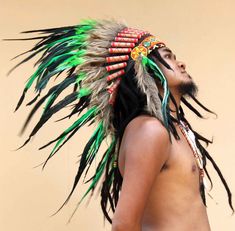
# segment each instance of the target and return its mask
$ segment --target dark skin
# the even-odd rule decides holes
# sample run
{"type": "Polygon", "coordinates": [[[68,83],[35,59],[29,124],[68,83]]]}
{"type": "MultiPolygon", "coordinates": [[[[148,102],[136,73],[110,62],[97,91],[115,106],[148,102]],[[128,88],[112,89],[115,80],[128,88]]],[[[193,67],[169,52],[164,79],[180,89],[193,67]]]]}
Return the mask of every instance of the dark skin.
{"type": "MultiPolygon", "coordinates": [[[[191,148],[177,126],[176,127],[181,140],[175,140],[172,135],[172,143],[170,142],[168,133],[164,126],[154,117],[141,115],[132,120],[126,128],[123,137],[120,148],[118,164],[121,173],[123,177],[123,183],[121,192],[117,207],[113,218],[112,231],[187,231],[191,230],[198,231],[210,231],[206,209],[202,201],[199,190],[199,172],[191,148]]],[[[181,96],[178,87],[182,81],[192,81],[186,71],[186,67],[184,63],[177,60],[175,56],[168,48],[164,47],[159,49],[159,53],[170,66],[172,70],[167,69],[166,67],[159,63],[158,64],[167,79],[170,89],[179,107],[181,96]]],[[[170,104],[171,109],[174,110],[173,104],[170,104]]]]}

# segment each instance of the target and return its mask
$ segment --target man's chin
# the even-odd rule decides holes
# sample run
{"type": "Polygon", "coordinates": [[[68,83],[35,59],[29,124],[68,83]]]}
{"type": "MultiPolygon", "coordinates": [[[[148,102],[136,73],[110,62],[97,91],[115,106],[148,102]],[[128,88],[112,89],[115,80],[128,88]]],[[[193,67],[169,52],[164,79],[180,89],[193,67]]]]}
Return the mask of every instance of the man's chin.
{"type": "Polygon", "coordinates": [[[179,87],[179,93],[183,96],[196,96],[198,91],[198,87],[197,86],[194,82],[191,77],[188,77],[188,79],[180,84],[179,87]]]}

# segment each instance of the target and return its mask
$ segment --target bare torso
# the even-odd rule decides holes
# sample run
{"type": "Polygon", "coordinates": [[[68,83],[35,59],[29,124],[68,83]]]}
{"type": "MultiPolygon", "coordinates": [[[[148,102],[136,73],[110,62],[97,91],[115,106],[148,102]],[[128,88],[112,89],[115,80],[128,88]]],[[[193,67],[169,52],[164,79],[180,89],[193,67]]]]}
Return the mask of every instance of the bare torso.
{"type": "MultiPolygon", "coordinates": [[[[171,145],[169,157],[156,178],[152,187],[145,209],[142,221],[142,231],[192,231],[210,231],[210,228],[206,211],[206,208],[203,203],[199,191],[199,172],[192,152],[190,147],[180,131],[178,127],[177,129],[181,140],[175,140],[172,136],[172,145],[171,145]]],[[[120,151],[119,160],[119,168],[122,175],[123,175],[124,157],[120,151]]]]}

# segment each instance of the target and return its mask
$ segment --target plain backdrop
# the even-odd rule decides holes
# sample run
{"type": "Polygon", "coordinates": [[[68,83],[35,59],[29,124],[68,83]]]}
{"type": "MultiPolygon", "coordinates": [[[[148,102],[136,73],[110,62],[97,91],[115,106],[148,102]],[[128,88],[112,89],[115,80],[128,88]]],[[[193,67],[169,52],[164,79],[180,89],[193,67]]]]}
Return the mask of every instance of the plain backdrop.
{"type": "MultiPolygon", "coordinates": [[[[56,27],[78,24],[81,19],[88,18],[113,18],[127,21],[129,26],[145,29],[158,36],[176,53],[178,59],[186,63],[188,72],[192,75],[200,90],[198,96],[201,101],[218,114],[218,119],[202,111],[207,119],[203,120],[196,118],[192,113],[188,112],[188,119],[197,130],[207,137],[214,140],[214,144],[208,148],[213,157],[220,167],[233,193],[235,192],[234,168],[235,164],[234,150],[235,146],[234,100],[235,32],[235,2],[231,0],[199,0],[195,1],[191,0],[147,0],[143,1],[137,0],[96,0],[85,1],[77,0],[38,1],[34,0],[0,0],[0,38],[23,38],[18,32],[34,29],[56,27]]],[[[91,134],[93,128],[84,128],[50,161],[44,171],[34,167],[44,161],[51,149],[49,148],[38,152],[39,147],[55,137],[67,127],[72,122],[57,123],[53,122],[60,117],[53,118],[26,147],[17,151],[13,151],[23,143],[39,116],[38,114],[22,137],[18,136],[20,129],[31,108],[23,106],[16,114],[14,109],[23,89],[25,82],[33,72],[33,62],[30,62],[19,68],[7,77],[7,72],[17,61],[10,61],[11,58],[28,49],[34,44],[30,41],[16,42],[0,41],[0,78],[0,104],[1,108],[0,119],[1,124],[0,135],[1,154],[0,167],[0,230],[9,231],[55,231],[70,231],[74,230],[85,231],[96,230],[94,231],[110,230],[110,226],[107,221],[104,227],[104,220],[99,206],[100,200],[99,194],[95,194],[88,207],[86,201],[81,205],[70,223],[66,224],[78,201],[86,188],[80,184],[70,201],[56,216],[50,217],[61,205],[70,191],[76,171],[78,156],[82,150],[84,143],[91,134]]],[[[209,220],[213,231],[232,231],[235,227],[235,218],[231,216],[231,211],[228,206],[226,193],[219,179],[210,164],[209,169],[214,182],[214,187],[211,193],[214,199],[207,197],[209,220]]],[[[33,96],[32,90],[27,97],[24,106],[33,96]]]]}

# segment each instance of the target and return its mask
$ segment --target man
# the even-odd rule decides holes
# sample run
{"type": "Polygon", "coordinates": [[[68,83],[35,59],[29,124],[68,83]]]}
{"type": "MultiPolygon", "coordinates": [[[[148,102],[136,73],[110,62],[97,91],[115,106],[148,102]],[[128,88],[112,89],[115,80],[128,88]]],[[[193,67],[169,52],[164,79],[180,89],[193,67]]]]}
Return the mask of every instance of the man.
{"type": "MultiPolygon", "coordinates": [[[[181,231],[185,230],[206,231],[210,229],[205,207],[201,198],[199,190],[199,171],[192,151],[186,139],[176,124],[176,128],[181,140],[176,140],[172,135],[172,143],[170,140],[166,129],[156,118],[148,116],[138,116],[129,123],[125,130],[119,154],[119,164],[121,173],[123,177],[122,191],[113,220],[113,231],[118,230],[144,230],[148,231],[155,230],[177,230],[181,231]]],[[[171,68],[170,70],[156,60],[156,61],[167,79],[170,90],[176,101],[178,109],[180,105],[180,100],[183,94],[182,87],[187,87],[194,91],[195,86],[185,69],[185,64],[177,60],[174,54],[168,48],[164,47],[158,50],[160,55],[171,68]]],[[[169,105],[172,110],[172,114],[175,118],[177,108],[172,104],[169,105]]]]}
{"type": "Polygon", "coordinates": [[[38,68],[28,80],[16,109],[20,107],[28,90],[34,84],[37,95],[28,105],[36,103],[23,126],[22,133],[38,109],[44,104],[43,114],[23,145],[24,146],[53,115],[68,105],[73,105],[73,110],[64,119],[78,114],[79,118],[59,136],[41,148],[45,148],[52,143],[56,143],[43,167],[84,124],[95,124],[96,128],[86,145],[82,153],[78,169],[71,192],[66,200],[59,210],[66,204],[73,193],[81,177],[85,173],[85,177],[97,154],[101,144],[105,141],[107,148],[100,161],[93,176],[87,182],[91,181],[89,188],[76,207],[74,213],[86,195],[93,192],[102,177],[101,204],[103,213],[112,226],[112,230],[210,230],[205,208],[206,201],[205,194],[205,176],[211,181],[206,168],[206,159],[210,160],[221,179],[228,194],[229,204],[232,209],[231,193],[218,167],[199,141],[204,141],[207,145],[210,141],[193,131],[184,114],[181,101],[198,116],[202,117],[198,110],[189,103],[185,97],[189,96],[201,107],[207,111],[211,112],[195,98],[197,89],[191,77],[187,74],[185,64],[177,60],[175,56],[169,48],[156,37],[145,31],[128,27],[124,24],[108,20],[89,20],[75,26],[29,31],[24,33],[33,33],[38,32],[44,35],[30,39],[41,39],[38,43],[26,53],[31,53],[19,65],[42,52],[41,58],[37,62],[38,68]],[[38,100],[48,83],[54,77],[61,78],[59,83],[54,84],[42,98],[38,100]],[[62,92],[66,92],[71,89],[70,93],[59,101],[58,98],[62,92]],[[114,213],[113,219],[109,213],[110,207],[114,213]],[[62,79],[61,73],[66,74],[62,79]]]}

